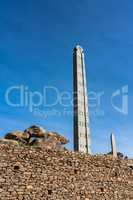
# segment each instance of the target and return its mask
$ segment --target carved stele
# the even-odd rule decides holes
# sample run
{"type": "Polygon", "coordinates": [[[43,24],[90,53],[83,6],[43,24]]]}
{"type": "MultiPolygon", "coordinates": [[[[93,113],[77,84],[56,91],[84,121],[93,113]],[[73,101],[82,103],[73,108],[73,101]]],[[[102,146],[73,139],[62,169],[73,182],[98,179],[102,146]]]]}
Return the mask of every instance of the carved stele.
{"type": "Polygon", "coordinates": [[[111,135],[111,143],[112,153],[114,158],[117,158],[117,152],[116,141],[115,136],[112,132],[111,135]]]}
{"type": "Polygon", "coordinates": [[[84,59],[84,55],[83,50],[81,46],[77,45],[74,49],[73,54],[73,77],[74,85],[73,83],[74,97],[74,149],[75,151],[79,151],[87,153],[91,153],[91,149],[90,130],[89,119],[88,106],[87,87],[86,76],[85,63],[84,59]]]}

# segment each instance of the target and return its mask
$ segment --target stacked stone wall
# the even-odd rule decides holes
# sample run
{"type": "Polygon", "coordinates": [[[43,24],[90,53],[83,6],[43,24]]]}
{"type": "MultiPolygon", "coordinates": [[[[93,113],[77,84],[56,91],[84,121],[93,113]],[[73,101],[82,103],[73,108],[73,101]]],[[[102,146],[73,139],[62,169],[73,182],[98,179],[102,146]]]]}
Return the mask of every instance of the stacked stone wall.
{"type": "Polygon", "coordinates": [[[18,147],[0,144],[0,200],[122,200],[133,200],[133,173],[132,160],[113,159],[111,156],[92,156],[82,153],[77,153],[65,151],[58,151],[45,149],[25,147],[18,147]]]}

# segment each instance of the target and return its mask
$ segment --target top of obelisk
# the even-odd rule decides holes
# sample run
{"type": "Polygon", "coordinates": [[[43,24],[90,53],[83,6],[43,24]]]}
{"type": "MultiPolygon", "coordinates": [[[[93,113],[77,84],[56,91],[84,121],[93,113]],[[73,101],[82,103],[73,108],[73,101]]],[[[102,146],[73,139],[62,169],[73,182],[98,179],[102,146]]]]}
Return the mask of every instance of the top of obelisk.
{"type": "Polygon", "coordinates": [[[83,48],[78,44],[74,47],[74,51],[75,51],[79,50],[82,54],[83,51],[83,48]]]}

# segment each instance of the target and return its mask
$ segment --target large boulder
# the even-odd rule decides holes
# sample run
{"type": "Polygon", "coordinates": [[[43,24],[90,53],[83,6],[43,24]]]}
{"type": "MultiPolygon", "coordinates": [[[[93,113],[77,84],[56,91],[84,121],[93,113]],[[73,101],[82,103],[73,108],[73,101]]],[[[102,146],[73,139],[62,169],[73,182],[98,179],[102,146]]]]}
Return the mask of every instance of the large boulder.
{"type": "Polygon", "coordinates": [[[30,135],[32,137],[42,138],[46,136],[45,135],[46,131],[43,127],[34,125],[30,127],[25,130],[24,133],[26,133],[30,135]]]}
{"type": "Polygon", "coordinates": [[[0,139],[0,143],[3,144],[16,145],[20,144],[19,143],[18,141],[10,139],[0,139]]]}
{"type": "Polygon", "coordinates": [[[48,131],[47,136],[50,140],[50,137],[52,139],[53,138],[56,142],[57,140],[60,144],[64,145],[68,143],[69,141],[63,136],[62,136],[56,132],[49,132],[48,131]]]}
{"type": "Polygon", "coordinates": [[[29,134],[27,133],[26,133],[19,131],[14,131],[9,133],[8,132],[5,136],[5,139],[12,140],[20,141],[20,142],[24,143],[28,143],[28,142],[30,138],[29,134]]]}

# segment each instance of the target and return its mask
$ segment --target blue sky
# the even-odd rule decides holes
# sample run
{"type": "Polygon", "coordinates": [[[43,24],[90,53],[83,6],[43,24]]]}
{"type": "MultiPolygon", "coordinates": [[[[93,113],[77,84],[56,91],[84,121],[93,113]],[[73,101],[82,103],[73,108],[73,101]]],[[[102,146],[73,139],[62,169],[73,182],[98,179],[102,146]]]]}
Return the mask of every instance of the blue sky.
{"type": "MultiPolygon", "coordinates": [[[[93,153],[104,153],[110,151],[110,133],[113,132],[116,134],[118,150],[129,156],[133,156],[133,152],[132,121],[133,113],[131,105],[133,98],[132,74],[133,58],[132,54],[133,50],[133,1],[131,0],[99,0],[73,0],[69,1],[61,0],[25,0],[21,1],[13,0],[0,1],[0,70],[1,68],[0,79],[1,86],[0,93],[0,131],[2,137],[6,132],[17,129],[22,130],[33,124],[38,124],[47,128],[45,129],[58,131],[71,140],[68,148],[72,149],[72,137],[73,133],[72,126],[72,116],[48,116],[47,118],[36,116],[26,107],[16,108],[7,105],[5,98],[5,93],[9,87],[22,85],[29,87],[29,91],[35,91],[42,92],[44,86],[52,86],[58,88],[59,92],[67,91],[72,93],[72,49],[78,43],[84,48],[87,74],[88,90],[98,93],[103,92],[104,94],[101,99],[101,103],[97,114],[97,108],[94,109],[90,108],[90,120],[92,139],[92,149],[93,153]],[[112,95],[117,89],[121,89],[124,85],[128,85],[128,95],[129,99],[128,106],[129,110],[128,114],[123,114],[112,107],[110,100],[112,95]]],[[[50,108],[62,113],[64,107],[59,104],[50,108]]],[[[115,97],[115,105],[121,106],[121,96],[115,97]]],[[[11,98],[14,102],[18,102],[18,94],[13,93],[11,98]]],[[[47,95],[49,103],[55,98],[52,92],[47,95]]],[[[42,106],[38,109],[45,111],[50,110],[42,106]]],[[[69,107],[68,110],[71,111],[73,107],[69,107]]]]}

